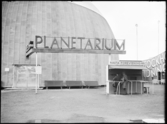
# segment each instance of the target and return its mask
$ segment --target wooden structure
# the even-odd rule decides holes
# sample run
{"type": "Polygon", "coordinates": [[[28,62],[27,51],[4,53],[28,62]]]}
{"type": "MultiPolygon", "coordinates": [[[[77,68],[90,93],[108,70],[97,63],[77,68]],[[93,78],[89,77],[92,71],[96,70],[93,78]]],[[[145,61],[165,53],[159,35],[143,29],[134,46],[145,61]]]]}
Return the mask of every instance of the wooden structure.
{"type": "MultiPolygon", "coordinates": [[[[144,83],[147,81],[144,81],[143,76],[144,78],[143,70],[147,69],[142,65],[137,65],[139,66],[135,65],[109,65],[108,68],[109,69],[108,78],[109,85],[108,88],[109,88],[108,91],[109,94],[125,94],[125,91],[123,90],[121,78],[119,81],[113,81],[114,77],[116,77],[117,73],[119,75],[123,73],[121,72],[125,72],[126,76],[127,74],[128,80],[126,87],[126,90],[127,94],[132,94],[136,93],[140,94],[144,93],[144,83]],[[116,83],[119,84],[115,87],[112,86],[116,83]]],[[[145,89],[149,90],[148,86],[147,88],[146,86],[145,89]]]]}

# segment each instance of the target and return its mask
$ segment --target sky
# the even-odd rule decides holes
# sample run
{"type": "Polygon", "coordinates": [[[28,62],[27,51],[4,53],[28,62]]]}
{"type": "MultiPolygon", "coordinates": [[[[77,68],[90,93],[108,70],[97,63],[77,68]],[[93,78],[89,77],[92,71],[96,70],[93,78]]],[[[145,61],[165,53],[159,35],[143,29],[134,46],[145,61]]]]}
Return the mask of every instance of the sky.
{"type": "Polygon", "coordinates": [[[92,2],[93,5],[99,10],[102,15],[107,21],[110,26],[113,33],[116,39],[125,39],[125,48],[126,54],[119,54],[119,60],[145,60],[150,59],[156,56],[161,53],[165,52],[166,50],[166,6],[165,2],[151,2],[147,1],[139,2],[120,2],[122,1],[116,2],[111,2],[107,1],[107,2],[98,1],[96,2],[92,2]]]}

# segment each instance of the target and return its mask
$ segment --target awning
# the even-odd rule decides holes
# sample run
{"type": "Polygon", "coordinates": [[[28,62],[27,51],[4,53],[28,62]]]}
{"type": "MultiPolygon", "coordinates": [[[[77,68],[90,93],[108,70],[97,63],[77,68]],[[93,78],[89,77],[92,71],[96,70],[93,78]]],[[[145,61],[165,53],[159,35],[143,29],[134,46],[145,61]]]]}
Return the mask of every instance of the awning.
{"type": "MultiPolygon", "coordinates": [[[[24,64],[11,64],[14,66],[37,66],[34,64],[26,64],[22,63],[24,64]]],[[[40,66],[40,64],[36,65],[39,66],[40,66]]]]}
{"type": "Polygon", "coordinates": [[[145,70],[147,68],[143,66],[124,66],[120,65],[122,66],[113,65],[109,65],[109,69],[128,69],[141,70],[145,70]]]}

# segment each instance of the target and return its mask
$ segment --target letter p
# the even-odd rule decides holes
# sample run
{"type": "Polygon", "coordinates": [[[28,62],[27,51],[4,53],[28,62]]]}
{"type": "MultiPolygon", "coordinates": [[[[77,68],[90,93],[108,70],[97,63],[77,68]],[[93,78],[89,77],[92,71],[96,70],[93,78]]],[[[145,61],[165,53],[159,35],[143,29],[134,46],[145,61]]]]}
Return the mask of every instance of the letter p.
{"type": "Polygon", "coordinates": [[[35,41],[35,48],[37,48],[37,44],[39,44],[43,42],[42,37],[40,36],[36,36],[35,41]],[[39,41],[37,40],[40,39],[39,41]]]}

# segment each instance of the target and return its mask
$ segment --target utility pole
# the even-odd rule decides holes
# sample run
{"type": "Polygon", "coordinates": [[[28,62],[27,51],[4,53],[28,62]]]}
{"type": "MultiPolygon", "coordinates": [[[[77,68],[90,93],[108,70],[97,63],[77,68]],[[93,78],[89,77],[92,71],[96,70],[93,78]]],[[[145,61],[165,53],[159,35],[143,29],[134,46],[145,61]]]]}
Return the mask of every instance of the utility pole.
{"type": "Polygon", "coordinates": [[[137,30],[138,24],[134,25],[136,26],[136,45],[137,49],[136,47],[137,55],[137,61],[138,59],[138,31],[137,30]]]}
{"type": "Polygon", "coordinates": [[[160,21],[158,19],[158,55],[159,53],[159,23],[160,21]]]}

